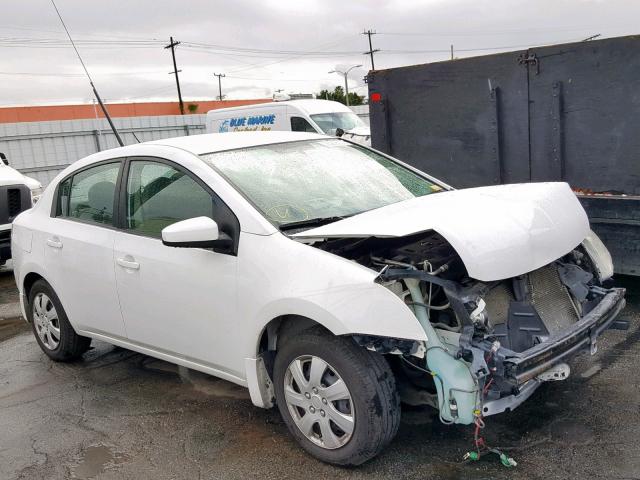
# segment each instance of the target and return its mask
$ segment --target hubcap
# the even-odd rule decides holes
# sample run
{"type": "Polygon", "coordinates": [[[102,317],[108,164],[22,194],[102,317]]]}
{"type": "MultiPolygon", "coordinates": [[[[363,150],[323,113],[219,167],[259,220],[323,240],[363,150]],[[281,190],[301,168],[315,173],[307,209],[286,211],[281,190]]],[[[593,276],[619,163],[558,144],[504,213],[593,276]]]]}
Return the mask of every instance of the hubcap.
{"type": "Polygon", "coordinates": [[[307,355],[294,359],[287,369],[284,379],[284,394],[288,409],[296,425],[305,436],[316,445],[328,449],[334,449],[344,446],[351,438],[355,423],[354,408],[350,393],[344,381],[333,367],[319,357],[307,355]]]}
{"type": "Polygon", "coordinates": [[[60,322],[55,308],[50,298],[45,293],[38,293],[35,297],[32,311],[33,315],[33,319],[36,331],[43,345],[50,350],[55,350],[58,346],[60,342],[60,322]]]}

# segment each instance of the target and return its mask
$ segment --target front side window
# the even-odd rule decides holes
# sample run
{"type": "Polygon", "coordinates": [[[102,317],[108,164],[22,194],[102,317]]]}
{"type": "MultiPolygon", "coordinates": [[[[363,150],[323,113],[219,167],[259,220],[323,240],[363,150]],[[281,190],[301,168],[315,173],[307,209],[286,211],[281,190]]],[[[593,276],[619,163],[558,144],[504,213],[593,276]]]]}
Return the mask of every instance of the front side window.
{"type": "Polygon", "coordinates": [[[307,132],[316,133],[316,129],[303,117],[290,117],[291,129],[292,131],[301,132],[307,132]]]}
{"type": "Polygon", "coordinates": [[[125,228],[144,235],[160,238],[162,229],[176,222],[200,216],[206,216],[212,218],[214,205],[211,195],[190,176],[183,171],[164,163],[142,160],[135,160],[130,163],[126,192],[126,207],[125,228]]]}
{"type": "Polygon", "coordinates": [[[324,219],[349,216],[405,200],[439,191],[441,187],[403,166],[371,150],[337,139],[325,139],[268,145],[202,155],[203,160],[220,172],[238,190],[251,201],[268,220],[281,227],[287,224],[314,219],[324,219]]]}
{"type": "Polygon", "coordinates": [[[117,162],[100,165],[83,170],[61,183],[58,189],[58,216],[62,217],[73,218],[92,223],[112,225],[113,219],[116,184],[121,163],[117,162]]]}

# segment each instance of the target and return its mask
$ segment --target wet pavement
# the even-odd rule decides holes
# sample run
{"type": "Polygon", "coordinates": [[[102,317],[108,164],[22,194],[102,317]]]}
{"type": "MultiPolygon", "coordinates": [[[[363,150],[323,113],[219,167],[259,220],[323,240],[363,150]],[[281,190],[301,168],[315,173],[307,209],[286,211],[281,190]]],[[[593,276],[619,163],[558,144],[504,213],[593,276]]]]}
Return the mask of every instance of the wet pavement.
{"type": "MultiPolygon", "coordinates": [[[[629,305],[622,316],[632,322],[629,332],[608,331],[595,356],[578,358],[572,363],[573,373],[567,381],[545,384],[528,401],[514,412],[488,418],[484,434],[487,442],[507,450],[518,462],[518,466],[509,470],[490,457],[471,464],[460,464],[461,457],[472,445],[471,427],[441,425],[431,409],[405,409],[399,434],[383,454],[357,469],[328,467],[305,454],[291,439],[276,410],[266,411],[252,406],[246,390],[221,380],[96,341],[82,360],[71,364],[51,363],[39,349],[27,325],[15,322],[10,334],[0,329],[0,479],[174,479],[393,478],[480,479],[499,478],[550,479],[582,478],[635,479],[640,476],[640,281],[625,277],[618,282],[629,288],[629,305]]],[[[0,284],[7,288],[6,274],[0,273],[0,284]]]]}
{"type": "Polygon", "coordinates": [[[6,265],[0,266],[0,340],[8,338],[15,335],[24,330],[24,322],[20,318],[19,295],[15,283],[10,259],[6,265]]]}

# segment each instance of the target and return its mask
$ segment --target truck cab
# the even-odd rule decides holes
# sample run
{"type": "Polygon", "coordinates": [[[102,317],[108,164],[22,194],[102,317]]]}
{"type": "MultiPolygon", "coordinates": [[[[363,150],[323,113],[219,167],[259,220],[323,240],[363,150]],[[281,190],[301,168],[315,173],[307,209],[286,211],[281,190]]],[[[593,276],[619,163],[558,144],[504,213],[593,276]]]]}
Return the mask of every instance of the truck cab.
{"type": "Polygon", "coordinates": [[[38,199],[42,191],[42,185],[37,180],[23,175],[16,170],[10,167],[7,158],[4,153],[0,153],[0,266],[5,264],[6,260],[11,259],[11,250],[10,246],[11,238],[11,224],[14,218],[21,212],[30,208],[38,199]]]}
{"type": "Polygon", "coordinates": [[[244,131],[297,131],[324,134],[334,136],[340,136],[348,140],[370,146],[370,131],[368,126],[348,107],[338,102],[318,99],[284,101],[213,110],[207,112],[206,125],[206,133],[220,133],[244,131]]]}

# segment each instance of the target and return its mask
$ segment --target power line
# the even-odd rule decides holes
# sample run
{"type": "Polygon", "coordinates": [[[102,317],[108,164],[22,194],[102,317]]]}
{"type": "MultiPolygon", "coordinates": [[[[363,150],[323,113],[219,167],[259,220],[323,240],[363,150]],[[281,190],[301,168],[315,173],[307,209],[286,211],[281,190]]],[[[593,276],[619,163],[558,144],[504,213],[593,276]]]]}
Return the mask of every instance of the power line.
{"type": "MultiPolygon", "coordinates": [[[[488,29],[484,31],[472,31],[467,30],[463,32],[459,31],[443,32],[439,32],[431,30],[429,32],[385,31],[378,31],[377,34],[387,36],[414,36],[437,37],[462,37],[485,36],[508,35],[527,33],[568,32],[578,32],[586,30],[592,30],[603,27],[600,25],[567,26],[560,26],[517,29],[496,30],[488,29]]],[[[626,23],[622,23],[608,26],[624,27],[631,26],[626,23]]]]}
{"type": "MultiPolygon", "coordinates": [[[[571,42],[576,40],[566,40],[564,41],[535,44],[530,43],[528,44],[488,47],[464,48],[456,48],[456,52],[472,52],[496,50],[529,48],[545,46],[571,42]]],[[[450,53],[450,48],[445,49],[436,49],[414,50],[380,50],[379,54],[414,54],[437,53],[450,53]]]]}
{"type": "MultiPolygon", "coordinates": [[[[133,37],[128,35],[126,36],[114,34],[110,31],[108,35],[99,34],[99,33],[86,32],[82,35],[90,36],[107,38],[111,39],[116,38],[131,40],[140,40],[153,41],[164,42],[156,38],[146,37],[133,37]]],[[[33,26],[31,27],[12,25],[8,25],[0,25],[0,29],[7,30],[15,30],[32,31],[40,33],[53,33],[58,34],[61,32],[58,30],[53,30],[43,29],[40,27],[33,26]]]]}
{"type": "MultiPolygon", "coordinates": [[[[302,57],[298,55],[292,55],[294,56],[287,57],[271,62],[262,63],[250,64],[243,68],[236,69],[230,71],[233,73],[244,71],[251,69],[258,68],[262,68],[276,64],[285,62],[297,59],[302,57]]],[[[352,37],[354,35],[348,35],[340,38],[331,42],[325,43],[310,51],[317,51],[323,48],[329,48],[339,44],[342,44],[346,38],[352,37]]]]}
{"type": "MultiPolygon", "coordinates": [[[[283,56],[288,56],[292,54],[278,52],[254,54],[248,53],[240,53],[230,52],[212,49],[207,49],[196,47],[191,47],[183,43],[183,46],[190,51],[194,52],[231,57],[256,58],[265,58],[282,59],[283,56]]],[[[315,59],[343,57],[352,57],[361,55],[362,51],[329,51],[325,52],[300,53],[292,55],[298,58],[311,58],[315,59]]]]}
{"type": "MultiPolygon", "coordinates": [[[[0,71],[0,75],[11,76],[49,77],[76,78],[84,78],[86,74],[80,73],[65,73],[43,72],[4,72],[0,71]]],[[[138,72],[130,72],[96,73],[94,71],[94,76],[100,77],[103,76],[133,76],[150,75],[164,73],[164,71],[140,71],[138,72]]]]}
{"type": "Polygon", "coordinates": [[[175,76],[176,81],[179,103],[181,115],[184,115],[184,106],[182,98],[178,73],[181,72],[177,68],[175,53],[175,47],[181,43],[181,42],[174,41],[171,35],[169,44],[163,48],[167,49],[171,49],[174,71],[168,73],[176,75],[175,76]]]}

